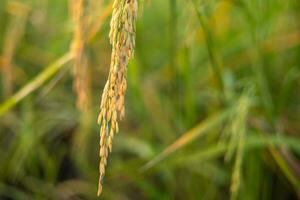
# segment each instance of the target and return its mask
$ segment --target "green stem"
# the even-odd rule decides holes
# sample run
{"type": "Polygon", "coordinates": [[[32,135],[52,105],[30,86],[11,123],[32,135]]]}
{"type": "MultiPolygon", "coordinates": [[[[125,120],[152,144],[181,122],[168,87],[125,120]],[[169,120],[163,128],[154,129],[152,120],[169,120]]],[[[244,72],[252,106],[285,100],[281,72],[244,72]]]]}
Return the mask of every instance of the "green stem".
{"type": "Polygon", "coordinates": [[[222,78],[222,71],[221,73],[222,67],[221,60],[217,55],[213,38],[213,34],[203,14],[198,8],[197,4],[195,0],[192,0],[196,13],[200,23],[203,30],[204,35],[209,56],[211,64],[212,69],[218,85],[223,95],[224,98],[225,96],[223,79],[222,78]]]}
{"type": "Polygon", "coordinates": [[[64,65],[65,64],[73,58],[73,55],[71,53],[67,53],[53,63],[48,66],[43,71],[27,84],[16,93],[1,104],[0,105],[0,117],[3,116],[3,115],[17,104],[28,95],[37,89],[44,83],[48,80],[61,69],[64,65]]]}

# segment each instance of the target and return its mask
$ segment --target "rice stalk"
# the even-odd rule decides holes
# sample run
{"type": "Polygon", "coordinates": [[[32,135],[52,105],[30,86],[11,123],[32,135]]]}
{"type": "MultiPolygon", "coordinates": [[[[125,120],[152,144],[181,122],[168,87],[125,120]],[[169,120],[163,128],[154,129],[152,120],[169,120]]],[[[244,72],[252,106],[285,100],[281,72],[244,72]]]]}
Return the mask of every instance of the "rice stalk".
{"type": "Polygon", "coordinates": [[[73,88],[77,96],[77,107],[82,111],[86,111],[89,104],[88,92],[89,90],[89,76],[87,60],[84,54],[84,50],[86,42],[86,29],[85,6],[85,0],[70,0],[71,12],[72,19],[74,24],[74,31],[73,29],[74,35],[73,40],[71,44],[71,51],[74,56],[73,62],[74,66],[73,67],[74,79],[73,88]]]}
{"type": "Polygon", "coordinates": [[[126,88],[127,88],[126,75],[127,67],[129,60],[134,56],[135,38],[135,24],[137,16],[137,8],[138,10],[137,0],[115,0],[113,6],[113,11],[110,26],[111,30],[109,36],[112,47],[111,61],[109,75],[102,94],[100,108],[100,112],[98,118],[98,124],[100,124],[100,149],[99,154],[100,158],[99,169],[99,174],[98,197],[102,191],[102,184],[105,172],[105,167],[107,164],[108,152],[112,152],[112,143],[114,135],[119,131],[118,120],[124,119],[125,113],[125,109],[124,104],[126,88]]]}
{"type": "Polygon", "coordinates": [[[72,54],[68,52],[59,58],[48,66],[46,66],[44,70],[41,72],[29,82],[26,84],[17,92],[9,98],[0,104],[0,117],[7,113],[8,111],[16,105],[22,100],[34,91],[41,87],[42,83],[43,84],[52,77],[61,69],[65,66],[65,64],[72,60],[73,56],[72,54]]]}

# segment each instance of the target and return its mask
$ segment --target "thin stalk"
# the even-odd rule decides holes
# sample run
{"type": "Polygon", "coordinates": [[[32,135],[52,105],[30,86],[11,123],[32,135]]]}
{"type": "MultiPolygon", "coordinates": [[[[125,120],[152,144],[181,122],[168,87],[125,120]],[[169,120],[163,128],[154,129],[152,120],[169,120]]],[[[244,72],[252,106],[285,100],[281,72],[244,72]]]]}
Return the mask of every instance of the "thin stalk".
{"type": "Polygon", "coordinates": [[[191,0],[194,6],[194,8],[197,14],[197,16],[202,27],[205,40],[211,64],[212,70],[213,72],[219,88],[221,91],[223,95],[224,98],[225,96],[223,79],[222,78],[222,66],[221,61],[216,51],[214,41],[212,32],[206,20],[204,15],[203,15],[202,11],[199,10],[197,4],[195,0],[191,0]]]}
{"type": "Polygon", "coordinates": [[[216,127],[220,126],[230,115],[234,110],[235,109],[231,107],[224,110],[219,113],[212,116],[208,118],[204,121],[200,123],[190,130],[185,133],[173,143],[170,145],[161,153],[144,165],[140,170],[142,172],[149,170],[151,168],[167,157],[171,154],[187,145],[196,139],[201,136],[204,136],[207,132],[216,127]]]}
{"type": "Polygon", "coordinates": [[[0,117],[2,116],[9,110],[22,100],[28,95],[37,89],[44,83],[48,80],[55,74],[68,62],[74,57],[71,53],[67,53],[53,63],[51,64],[32,80],[22,88],[15,94],[9,98],[1,104],[0,105],[0,117]]]}

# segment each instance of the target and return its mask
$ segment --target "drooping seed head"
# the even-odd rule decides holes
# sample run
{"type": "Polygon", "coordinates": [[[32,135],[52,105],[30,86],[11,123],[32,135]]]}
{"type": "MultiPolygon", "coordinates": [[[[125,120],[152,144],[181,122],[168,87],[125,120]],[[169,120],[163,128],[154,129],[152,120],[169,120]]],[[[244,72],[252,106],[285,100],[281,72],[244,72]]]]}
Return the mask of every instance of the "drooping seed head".
{"type": "Polygon", "coordinates": [[[109,36],[112,47],[111,60],[109,75],[103,91],[100,107],[100,112],[98,118],[98,122],[101,126],[100,131],[100,153],[99,178],[98,197],[102,191],[102,184],[105,171],[105,167],[107,163],[108,152],[112,152],[112,146],[114,134],[119,132],[118,120],[124,119],[125,113],[125,94],[127,86],[126,78],[127,66],[129,61],[133,56],[135,45],[135,26],[137,15],[137,0],[115,0],[113,6],[113,11],[110,26],[110,31],[109,36]]]}

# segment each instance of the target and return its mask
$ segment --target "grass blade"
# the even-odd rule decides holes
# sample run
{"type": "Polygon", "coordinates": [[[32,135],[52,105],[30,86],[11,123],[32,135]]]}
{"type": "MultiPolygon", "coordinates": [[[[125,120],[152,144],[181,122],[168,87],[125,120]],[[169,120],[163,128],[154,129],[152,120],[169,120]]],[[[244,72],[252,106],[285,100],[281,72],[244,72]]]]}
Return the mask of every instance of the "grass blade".
{"type": "Polygon", "coordinates": [[[189,131],[185,133],[178,139],[172,144],[166,148],[163,152],[151,160],[140,169],[143,172],[151,168],[158,163],[174,152],[185,146],[193,141],[197,138],[204,135],[206,133],[213,128],[219,125],[229,116],[232,111],[232,107],[231,109],[227,109],[207,119],[201,123],[200,123],[195,127],[189,131]]]}
{"type": "Polygon", "coordinates": [[[11,97],[9,98],[1,104],[0,105],[0,117],[2,116],[13,107],[17,104],[28,95],[34,91],[38,88],[55,74],[68,62],[74,57],[71,53],[67,53],[53,63],[51,64],[32,80],[11,97]]]}

